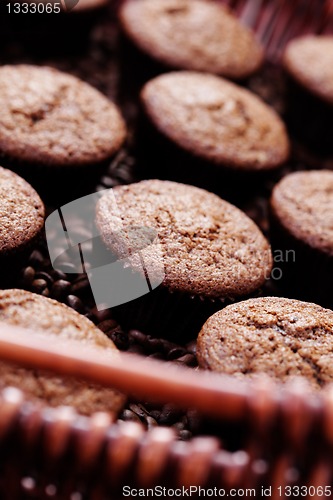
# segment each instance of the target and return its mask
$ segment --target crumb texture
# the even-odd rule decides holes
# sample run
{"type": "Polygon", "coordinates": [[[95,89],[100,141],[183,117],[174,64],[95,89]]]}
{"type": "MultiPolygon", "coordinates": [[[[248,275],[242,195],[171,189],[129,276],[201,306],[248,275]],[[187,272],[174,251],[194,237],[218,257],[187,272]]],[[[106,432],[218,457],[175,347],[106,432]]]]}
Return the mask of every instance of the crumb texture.
{"type": "Polygon", "coordinates": [[[289,142],[284,124],[274,111],[256,96],[247,90],[216,76],[191,72],[174,72],[157,77],[146,84],[142,92],[142,99],[147,114],[159,131],[188,152],[218,164],[246,170],[261,170],[274,168],[285,162],[289,154],[289,142]]]}
{"type": "Polygon", "coordinates": [[[149,180],[127,186],[119,186],[110,193],[103,195],[97,206],[97,224],[104,243],[119,255],[121,251],[118,238],[119,231],[138,226],[151,228],[156,230],[162,255],[152,253],[147,257],[152,261],[160,258],[165,271],[164,285],[171,290],[218,298],[235,297],[250,293],[261,286],[270,272],[272,263],[270,246],[256,225],[241,211],[217,196],[202,189],[169,181],[149,180]]]}
{"type": "Polygon", "coordinates": [[[202,71],[219,74],[232,79],[239,79],[248,76],[259,68],[263,60],[263,50],[250,30],[241,24],[235,16],[226,8],[212,1],[196,0],[127,0],[121,10],[120,17],[123,29],[139,48],[154,58],[169,66],[176,68],[202,71]]]}
{"type": "Polygon", "coordinates": [[[313,389],[318,389],[333,380],[333,312],[314,304],[284,298],[266,297],[267,298],[252,299],[229,306],[209,318],[200,332],[197,343],[197,353],[200,366],[207,369],[227,374],[232,374],[240,378],[253,377],[265,374],[278,381],[284,382],[296,376],[305,377],[313,389]]]}
{"type": "Polygon", "coordinates": [[[292,40],[288,45],[283,57],[283,65],[293,78],[308,90],[329,103],[333,105],[333,36],[320,36],[309,35],[292,40]]]}
{"type": "Polygon", "coordinates": [[[294,237],[310,246],[327,254],[333,257],[333,171],[322,170],[320,171],[312,171],[296,172],[288,175],[281,180],[276,186],[273,191],[271,202],[272,209],[280,224],[294,237]]]}
{"type": "MultiPolygon", "coordinates": [[[[117,355],[117,350],[113,342],[109,339],[90,321],[65,305],[53,300],[26,291],[13,289],[0,291],[0,321],[9,324],[31,329],[29,333],[34,332],[48,335],[50,343],[55,336],[62,339],[65,345],[67,340],[73,340],[87,346],[93,346],[109,352],[111,356],[117,355]]],[[[20,388],[30,399],[53,406],[67,405],[74,406],[79,413],[89,415],[97,411],[119,412],[124,403],[124,397],[119,393],[113,390],[86,383],[77,379],[60,377],[36,370],[29,370],[14,366],[8,363],[0,362],[0,389],[9,386],[20,388]]]]}
{"type": "Polygon", "coordinates": [[[11,171],[0,167],[0,205],[1,221],[0,244],[0,255],[5,255],[12,251],[18,251],[29,243],[40,233],[43,227],[45,213],[43,203],[36,191],[23,179],[11,171]]]}
{"type": "Polygon", "coordinates": [[[0,71],[0,151],[9,157],[21,162],[37,163],[38,165],[73,166],[87,165],[105,160],[119,149],[125,138],[125,125],[115,105],[95,89],[77,78],[48,67],[40,67],[25,65],[1,66],[0,71]]]}

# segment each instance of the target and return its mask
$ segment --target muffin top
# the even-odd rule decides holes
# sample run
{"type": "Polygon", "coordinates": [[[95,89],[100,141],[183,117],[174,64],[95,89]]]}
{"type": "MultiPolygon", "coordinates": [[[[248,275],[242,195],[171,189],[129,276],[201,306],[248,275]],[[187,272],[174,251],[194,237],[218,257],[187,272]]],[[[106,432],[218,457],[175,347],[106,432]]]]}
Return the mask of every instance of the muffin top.
{"type": "Polygon", "coordinates": [[[277,381],[285,382],[289,379],[298,376],[305,376],[313,389],[318,389],[325,384],[333,381],[333,312],[314,304],[283,298],[268,297],[247,300],[227,307],[210,317],[204,325],[199,335],[197,343],[197,356],[201,367],[227,374],[232,374],[241,378],[257,376],[264,373],[277,381]]]}
{"type": "Polygon", "coordinates": [[[271,203],[272,210],[274,215],[285,229],[296,238],[304,242],[311,247],[319,250],[333,257],[333,171],[323,170],[320,171],[312,171],[296,172],[288,175],[281,180],[275,187],[272,194],[271,203]]]}
{"type": "Polygon", "coordinates": [[[54,166],[78,166],[101,162],[115,153],[121,146],[125,138],[125,124],[116,106],[94,88],[73,76],[58,71],[52,68],[23,65],[12,66],[7,65],[0,67],[0,153],[20,162],[26,162],[54,166]]]}
{"type": "Polygon", "coordinates": [[[165,275],[162,285],[173,291],[214,298],[231,298],[248,294],[260,287],[269,275],[272,264],[270,246],[256,225],[240,210],[213,194],[199,188],[173,182],[156,180],[149,180],[126,186],[119,186],[103,195],[97,205],[96,221],[103,241],[106,246],[122,257],[128,249],[128,240],[121,241],[120,235],[127,230],[139,226],[153,229],[157,232],[160,253],[151,252],[147,257],[151,268],[156,261],[164,267],[165,275]]]}
{"type": "Polygon", "coordinates": [[[174,72],[157,77],[146,84],[141,95],[146,113],[158,130],[185,150],[206,160],[222,165],[245,170],[263,170],[278,167],[287,159],[289,152],[289,143],[284,124],[275,112],[256,96],[247,90],[216,76],[192,72],[174,72]]]}
{"type": "Polygon", "coordinates": [[[333,104],[333,36],[323,36],[308,35],[293,40],[288,44],[283,57],[283,63],[284,67],[293,78],[306,89],[330,104],[333,104]]]}
{"type": "MultiPolygon", "coordinates": [[[[68,341],[77,341],[81,345],[92,346],[108,352],[111,357],[117,355],[117,350],[112,341],[108,338],[89,320],[72,309],[54,300],[22,290],[11,289],[0,291],[0,321],[16,326],[29,329],[29,333],[44,334],[48,337],[50,342],[56,337],[61,338],[64,344],[68,341]]],[[[20,388],[30,399],[53,406],[66,405],[74,406],[79,413],[88,415],[98,411],[118,412],[124,404],[124,397],[116,391],[78,380],[54,375],[37,370],[30,370],[18,367],[8,363],[0,362],[0,387],[11,386],[20,388]]],[[[72,342],[69,347],[73,348],[72,342]]]]}
{"type": "Polygon", "coordinates": [[[153,58],[168,66],[175,68],[201,71],[219,74],[228,78],[237,79],[244,78],[258,69],[263,60],[263,50],[250,30],[241,24],[233,14],[227,8],[212,1],[198,0],[126,0],[120,11],[120,21],[125,32],[132,41],[144,52],[153,58]]]}
{"type": "Polygon", "coordinates": [[[18,251],[29,243],[39,234],[43,227],[44,223],[44,206],[42,201],[36,191],[24,180],[13,172],[4,168],[0,167],[0,205],[1,221],[0,244],[0,255],[5,255],[14,251],[18,251]]]}

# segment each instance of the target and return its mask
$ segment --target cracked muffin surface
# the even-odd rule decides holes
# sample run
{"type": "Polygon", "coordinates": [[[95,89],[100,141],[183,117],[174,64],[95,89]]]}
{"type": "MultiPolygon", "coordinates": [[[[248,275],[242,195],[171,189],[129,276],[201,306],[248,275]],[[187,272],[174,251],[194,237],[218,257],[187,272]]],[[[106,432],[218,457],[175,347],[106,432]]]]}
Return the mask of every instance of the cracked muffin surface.
{"type": "Polygon", "coordinates": [[[252,299],[228,306],[208,319],[201,330],[197,342],[197,353],[199,365],[203,368],[240,377],[255,377],[262,373],[278,381],[284,382],[297,376],[305,377],[313,389],[318,389],[333,380],[333,312],[315,304],[284,298],[267,297],[252,299]]]}
{"type": "Polygon", "coordinates": [[[219,74],[234,79],[240,79],[248,76],[259,68],[263,60],[263,50],[252,32],[237,19],[226,7],[211,1],[199,0],[127,0],[120,9],[120,19],[123,29],[129,38],[143,51],[153,58],[171,67],[176,68],[203,71],[219,74]]]}
{"type": "MultiPolygon", "coordinates": [[[[111,340],[98,329],[92,322],[69,307],[54,300],[29,292],[17,289],[0,290],[0,322],[29,329],[27,334],[41,335],[48,338],[50,344],[56,337],[62,341],[65,347],[67,341],[69,348],[73,349],[73,340],[81,345],[94,347],[101,350],[101,355],[117,356],[117,349],[111,340]]],[[[87,415],[100,411],[115,413],[119,412],[123,407],[125,400],[124,396],[115,390],[88,383],[78,379],[59,376],[38,370],[29,370],[4,362],[0,362],[0,389],[9,386],[17,387],[24,392],[27,398],[39,403],[54,406],[73,406],[79,413],[87,415]]]]}
{"type": "Polygon", "coordinates": [[[291,40],[288,44],[283,56],[283,64],[285,69],[296,81],[310,92],[323,100],[333,106],[333,36],[327,35],[307,35],[291,40]]]}
{"type": "MultiPolygon", "coordinates": [[[[121,235],[138,226],[156,230],[161,253],[154,252],[145,255],[150,268],[159,260],[157,268],[164,267],[165,273],[163,285],[170,290],[214,298],[236,297],[248,294],[259,288],[270,274],[272,263],[272,257],[269,244],[255,223],[236,207],[207,191],[193,186],[168,181],[148,180],[126,186],[119,186],[102,196],[97,205],[96,220],[103,242],[119,256],[123,258],[121,235]]],[[[128,238],[123,241],[124,252],[128,251],[128,238]]]]}
{"type": "Polygon", "coordinates": [[[328,170],[321,170],[319,171],[313,171],[295,172],[286,176],[274,187],[271,199],[271,207],[274,215],[283,228],[296,239],[305,243],[310,247],[318,250],[331,257],[333,256],[333,172],[328,170]]]}
{"type": "Polygon", "coordinates": [[[45,212],[44,205],[36,191],[23,179],[11,171],[0,167],[0,205],[1,221],[0,244],[0,257],[13,253],[17,253],[22,249],[32,244],[40,234],[43,228],[45,212]]]}
{"type": "Polygon", "coordinates": [[[7,65],[0,67],[0,153],[15,161],[54,166],[77,166],[98,163],[112,156],[122,145],[126,134],[124,121],[115,105],[94,88],[75,77],[52,68],[23,65],[7,65]]]}
{"type": "Polygon", "coordinates": [[[141,93],[144,108],[147,115],[159,132],[188,152],[216,164],[246,170],[265,170],[278,167],[287,160],[289,153],[289,141],[284,124],[276,113],[258,97],[249,91],[223,79],[212,75],[184,71],[165,74],[152,80],[146,84],[141,93]]]}

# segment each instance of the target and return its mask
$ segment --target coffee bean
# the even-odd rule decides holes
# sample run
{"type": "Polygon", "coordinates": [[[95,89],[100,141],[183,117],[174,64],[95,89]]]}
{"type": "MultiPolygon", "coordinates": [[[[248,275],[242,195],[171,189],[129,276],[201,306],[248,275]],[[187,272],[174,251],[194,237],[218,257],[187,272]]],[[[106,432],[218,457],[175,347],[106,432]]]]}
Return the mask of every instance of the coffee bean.
{"type": "Polygon", "coordinates": [[[111,177],[107,176],[103,176],[101,179],[101,183],[104,187],[105,188],[112,188],[114,185],[114,181],[111,177]]]}
{"type": "Polygon", "coordinates": [[[186,441],[190,439],[191,439],[192,435],[193,434],[189,431],[184,429],[179,432],[179,437],[182,441],[186,441]]]}
{"type": "Polygon", "coordinates": [[[160,416],[159,423],[162,425],[166,425],[171,424],[176,422],[179,414],[179,411],[172,405],[167,404],[163,408],[160,416]]]}
{"type": "Polygon", "coordinates": [[[52,284],[51,292],[52,296],[56,299],[63,299],[68,293],[71,287],[71,283],[65,280],[61,279],[56,281],[55,281],[53,285],[52,284]]]}
{"type": "Polygon", "coordinates": [[[91,312],[94,316],[97,324],[98,323],[105,321],[103,320],[111,319],[111,313],[110,309],[105,309],[100,311],[95,307],[93,308],[92,308],[91,312]]]}
{"type": "Polygon", "coordinates": [[[133,412],[141,418],[145,418],[146,414],[146,412],[141,405],[134,404],[130,404],[129,407],[133,412]]]}
{"type": "Polygon", "coordinates": [[[98,324],[98,328],[105,333],[108,333],[118,328],[118,324],[115,320],[109,319],[110,320],[106,320],[98,324]]]}
{"type": "Polygon", "coordinates": [[[59,280],[63,280],[67,281],[67,274],[59,270],[53,270],[52,273],[54,280],[55,281],[59,280]]]}
{"type": "Polygon", "coordinates": [[[83,277],[78,280],[72,284],[71,289],[72,294],[80,296],[86,296],[89,294],[91,294],[91,290],[89,282],[87,277],[83,277]]]}
{"type": "Polygon", "coordinates": [[[32,291],[36,293],[40,294],[46,289],[48,284],[47,284],[46,280],[41,278],[42,279],[35,279],[32,283],[32,291]]]}
{"type": "Polygon", "coordinates": [[[36,273],[36,278],[40,279],[40,278],[45,280],[48,284],[48,285],[52,285],[54,281],[54,280],[51,275],[43,271],[38,271],[40,272],[36,273]]]}
{"type": "Polygon", "coordinates": [[[34,250],[31,254],[29,258],[29,263],[34,266],[34,265],[38,265],[37,266],[42,264],[44,260],[44,256],[42,254],[39,250],[34,250]]]}
{"type": "Polygon", "coordinates": [[[27,287],[31,286],[32,283],[35,277],[35,270],[33,267],[29,266],[25,268],[23,272],[22,281],[23,286],[27,286],[27,287]]]}
{"type": "Polygon", "coordinates": [[[168,354],[172,349],[180,347],[175,344],[167,340],[163,339],[162,342],[162,348],[164,353],[168,356],[168,354]]]}
{"type": "Polygon", "coordinates": [[[170,350],[167,357],[168,360],[173,360],[185,355],[186,355],[186,350],[183,348],[178,346],[170,350]]]}
{"type": "Polygon", "coordinates": [[[131,330],[130,329],[129,334],[130,339],[139,344],[145,346],[147,343],[147,336],[141,332],[137,330],[131,330]]]}
{"type": "Polygon", "coordinates": [[[141,421],[137,414],[134,412],[128,409],[125,409],[120,417],[126,421],[131,421],[138,422],[140,423],[141,421]]]}
{"type": "Polygon", "coordinates": [[[162,345],[163,345],[161,340],[156,338],[150,337],[152,336],[147,336],[147,348],[152,352],[161,351],[162,345]]]}
{"type": "Polygon", "coordinates": [[[123,351],[127,351],[129,347],[129,341],[128,337],[124,332],[120,331],[116,331],[111,333],[110,337],[111,339],[115,344],[118,349],[123,351]]]}
{"type": "Polygon", "coordinates": [[[150,413],[151,417],[155,419],[157,421],[159,420],[161,413],[159,410],[154,410],[150,411],[150,413]]]}
{"type": "Polygon", "coordinates": [[[182,422],[177,422],[172,426],[177,432],[178,434],[179,432],[180,431],[184,430],[185,426],[186,425],[182,422]]]}
{"type": "Polygon", "coordinates": [[[73,295],[68,295],[66,299],[66,304],[75,310],[80,313],[83,313],[85,308],[82,302],[77,296],[73,295]]]}
{"type": "Polygon", "coordinates": [[[117,178],[125,184],[130,183],[132,179],[133,175],[130,168],[126,165],[122,165],[119,169],[117,173],[117,178]]]}

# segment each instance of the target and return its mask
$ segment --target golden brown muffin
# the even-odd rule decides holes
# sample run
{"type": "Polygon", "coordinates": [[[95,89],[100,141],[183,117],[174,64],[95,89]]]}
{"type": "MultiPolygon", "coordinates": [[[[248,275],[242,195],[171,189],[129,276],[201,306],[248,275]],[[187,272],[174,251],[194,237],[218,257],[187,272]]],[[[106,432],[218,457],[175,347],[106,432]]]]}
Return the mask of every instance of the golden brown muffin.
{"type": "Polygon", "coordinates": [[[103,195],[97,205],[96,221],[103,241],[107,247],[114,251],[121,257],[128,251],[128,241],[119,239],[122,234],[126,233],[126,228],[143,227],[155,229],[158,235],[158,241],[162,249],[161,256],[151,255],[150,260],[159,259],[166,272],[162,286],[172,292],[178,292],[212,298],[233,298],[246,295],[259,288],[270,274],[272,262],[269,244],[253,221],[237,208],[213,194],[197,187],[168,181],[149,180],[126,186],[119,186],[103,195]]]}
{"type": "Polygon", "coordinates": [[[282,298],[266,297],[264,298],[252,299],[229,306],[210,317],[201,330],[197,342],[197,354],[200,366],[207,369],[241,377],[255,377],[262,373],[277,381],[284,382],[296,376],[305,377],[313,389],[318,389],[333,380],[333,312],[315,304],[282,298]]]}
{"type": "Polygon", "coordinates": [[[145,278],[149,278],[152,290],[138,298],[113,309],[122,326],[139,329],[152,334],[176,339],[194,336],[206,319],[224,304],[256,293],[270,275],[272,262],[270,246],[258,227],[239,209],[206,190],[189,185],[159,180],[148,180],[126,186],[120,186],[102,196],[97,204],[96,220],[102,243],[110,252],[113,260],[115,254],[120,258],[130,255],[128,265],[145,278]],[[152,237],[149,244],[149,229],[152,237]]]}
{"type": "Polygon", "coordinates": [[[332,281],[333,271],[333,172],[325,169],[320,171],[308,171],[291,173],[283,178],[273,189],[270,205],[271,209],[271,239],[273,247],[282,257],[279,264],[282,272],[279,284],[296,298],[314,301],[326,307],[333,307],[333,285],[332,281]]]}
{"type": "Polygon", "coordinates": [[[40,235],[44,225],[44,220],[45,212],[43,203],[36,191],[24,180],[13,172],[4,168],[0,167],[0,205],[1,221],[0,244],[0,261],[7,257],[19,254],[23,251],[31,247],[33,243],[40,235]]]}
{"type": "Polygon", "coordinates": [[[296,240],[301,241],[308,246],[332,257],[333,257],[333,171],[322,170],[320,171],[308,171],[291,173],[283,178],[275,187],[272,194],[271,205],[274,216],[288,233],[296,240]]]}
{"type": "Polygon", "coordinates": [[[0,232],[0,281],[1,287],[16,286],[22,264],[31,251],[35,243],[39,240],[43,233],[45,212],[43,203],[36,191],[33,189],[31,185],[12,171],[0,167],[0,211],[1,215],[0,232]]]}
{"type": "Polygon", "coordinates": [[[142,91],[141,96],[145,111],[149,119],[159,132],[182,149],[192,154],[217,165],[229,167],[237,170],[250,171],[269,170],[278,167],[287,160],[289,153],[289,142],[284,124],[274,111],[256,96],[247,90],[216,76],[192,72],[174,72],[157,77],[146,84],[142,91]]]}
{"type": "Polygon", "coordinates": [[[292,40],[287,46],[283,58],[283,65],[286,70],[300,85],[313,94],[330,104],[333,105],[333,36],[325,35],[308,35],[292,40]]]}
{"type": "Polygon", "coordinates": [[[124,141],[126,133],[124,121],[115,105],[94,88],[73,76],[58,71],[52,68],[23,65],[11,66],[7,65],[0,68],[0,153],[11,160],[20,164],[27,162],[31,165],[65,167],[76,167],[97,164],[107,159],[117,152],[124,141]]]}
{"type": "MultiPolygon", "coordinates": [[[[54,300],[22,290],[11,289],[0,291],[0,321],[6,323],[29,329],[30,334],[35,331],[47,335],[51,344],[55,337],[62,339],[65,345],[68,340],[75,341],[86,346],[90,345],[101,350],[103,353],[108,352],[111,357],[116,355],[117,350],[113,342],[104,335],[92,322],[69,307],[54,300]]],[[[22,390],[28,399],[52,406],[58,406],[67,405],[72,406],[81,414],[89,415],[95,412],[104,411],[114,413],[118,413],[124,405],[124,396],[116,391],[78,380],[54,375],[37,370],[24,369],[5,362],[0,362],[0,387],[13,386],[22,390]]]]}
{"type": "Polygon", "coordinates": [[[248,76],[259,68],[263,60],[263,50],[255,38],[254,34],[246,27],[242,25],[229,9],[215,2],[200,0],[127,0],[122,6],[120,12],[120,19],[123,30],[136,46],[152,58],[172,68],[202,71],[221,75],[233,79],[240,79],[248,76]]]}

